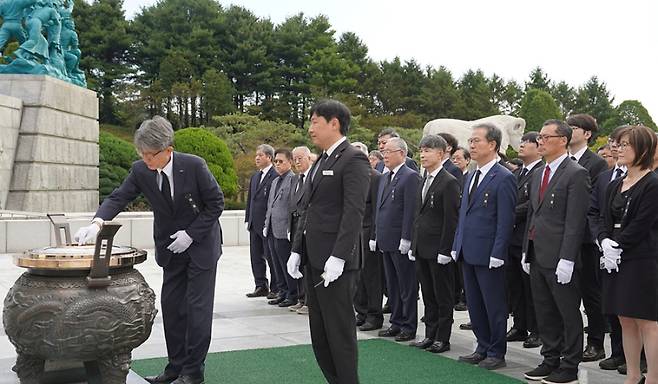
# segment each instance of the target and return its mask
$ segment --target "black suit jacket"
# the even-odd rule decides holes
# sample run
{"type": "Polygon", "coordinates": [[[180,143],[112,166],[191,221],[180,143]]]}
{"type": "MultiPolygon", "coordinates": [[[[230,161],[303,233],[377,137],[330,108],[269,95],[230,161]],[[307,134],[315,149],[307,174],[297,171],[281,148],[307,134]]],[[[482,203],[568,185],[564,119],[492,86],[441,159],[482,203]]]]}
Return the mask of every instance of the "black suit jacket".
{"type": "Polygon", "coordinates": [[[629,196],[626,211],[622,219],[620,233],[613,237],[614,222],[610,208],[624,178],[618,178],[607,186],[605,199],[607,203],[604,215],[604,229],[596,236],[601,241],[606,238],[614,239],[623,250],[621,257],[623,266],[623,260],[646,258],[656,258],[656,247],[658,243],[658,197],[658,177],[654,172],[650,172],[635,184],[629,196]]]}
{"type": "Polygon", "coordinates": [[[245,211],[245,222],[249,223],[248,227],[249,231],[254,230],[260,233],[264,229],[265,218],[267,210],[267,204],[272,181],[278,176],[273,165],[260,183],[260,172],[258,171],[253,174],[251,178],[248,194],[247,203],[245,211]]]}
{"type": "MultiPolygon", "coordinates": [[[[301,204],[305,189],[303,185],[295,191],[299,182],[300,175],[298,174],[293,176],[292,183],[292,192],[290,198],[290,203],[289,208],[290,216],[289,220],[290,226],[289,225],[290,239],[292,240],[294,239],[294,235],[297,228],[299,217],[301,216],[302,210],[301,204]]],[[[303,182],[306,183],[306,178],[303,182]]]]}
{"type": "Polygon", "coordinates": [[[464,173],[449,159],[447,159],[443,164],[443,168],[450,174],[454,177],[455,177],[459,185],[461,190],[463,186],[464,177],[464,173]]]}
{"type": "Polygon", "coordinates": [[[414,219],[414,228],[412,244],[413,256],[436,260],[438,253],[449,257],[458,221],[460,197],[460,186],[458,182],[446,169],[442,168],[432,182],[428,190],[424,202],[422,198],[422,190],[425,182],[425,178],[419,183],[416,200],[416,209],[414,219]]]}
{"type": "Polygon", "coordinates": [[[221,228],[218,220],[224,208],[224,196],[217,182],[208,169],[205,161],[197,156],[174,152],[173,157],[173,177],[174,193],[173,210],[165,200],[157,183],[157,172],[149,170],[143,160],[134,161],[128,176],[118,188],[114,190],[110,196],[105,199],[97,211],[95,216],[105,220],[111,220],[142,192],[152,207],[154,218],[154,225],[153,229],[157,263],[165,268],[174,254],[165,248],[173,242],[170,236],[179,230],[185,230],[194,241],[187,251],[191,260],[202,269],[212,269],[221,255],[221,228]]]}
{"type": "Polygon", "coordinates": [[[604,231],[604,220],[603,216],[606,210],[606,191],[614,172],[614,168],[603,172],[598,176],[596,181],[592,185],[592,189],[590,205],[588,213],[588,226],[593,238],[596,238],[598,234],[604,231]]]}
{"type": "Polygon", "coordinates": [[[365,239],[370,239],[374,231],[374,225],[376,218],[376,208],[379,184],[382,174],[375,169],[371,169],[370,174],[369,192],[366,201],[365,211],[362,225],[364,232],[365,239]]]}
{"type": "Polygon", "coordinates": [[[512,246],[522,247],[523,243],[524,233],[526,229],[530,190],[530,182],[533,175],[538,170],[542,170],[545,165],[543,160],[538,163],[520,179],[519,178],[522,168],[521,166],[513,172],[517,179],[517,202],[515,208],[515,219],[514,228],[510,244],[512,246]]]}
{"type": "Polygon", "coordinates": [[[301,254],[303,263],[309,263],[315,269],[323,270],[326,260],[331,256],[345,260],[344,270],[358,270],[361,265],[359,243],[365,204],[369,189],[370,165],[365,154],[345,140],[332,153],[315,175],[314,181],[310,177],[320,162],[315,162],[309,173],[309,177],[304,186],[304,194],[301,204],[302,214],[299,220],[291,251],[301,254]]]}
{"type": "Polygon", "coordinates": [[[592,185],[596,180],[596,179],[600,174],[608,169],[606,161],[601,157],[587,148],[583,154],[580,158],[578,162],[579,165],[588,170],[590,178],[592,185]]]}

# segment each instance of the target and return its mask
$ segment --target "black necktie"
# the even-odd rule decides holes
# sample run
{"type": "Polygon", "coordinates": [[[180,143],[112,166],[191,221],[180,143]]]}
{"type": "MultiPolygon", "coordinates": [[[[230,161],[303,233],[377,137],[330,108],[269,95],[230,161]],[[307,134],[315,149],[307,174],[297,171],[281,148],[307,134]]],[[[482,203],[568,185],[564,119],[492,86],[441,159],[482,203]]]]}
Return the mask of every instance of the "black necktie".
{"type": "Polygon", "coordinates": [[[519,180],[523,179],[528,172],[528,169],[524,167],[523,168],[519,176],[519,180]]]}
{"type": "Polygon", "coordinates": [[[263,177],[263,172],[261,169],[258,173],[258,181],[257,186],[259,186],[263,178],[262,175],[263,177]]]}
{"type": "Polygon", "coordinates": [[[623,171],[621,168],[617,168],[615,171],[613,180],[614,180],[622,176],[624,172],[623,171]]]}
{"type": "Polygon", "coordinates": [[[386,187],[387,187],[387,189],[390,184],[393,178],[394,173],[392,172],[394,171],[389,171],[388,176],[386,187]]]}
{"type": "Polygon", "coordinates": [[[469,192],[469,202],[471,201],[476,190],[478,186],[479,180],[479,179],[481,172],[480,170],[476,170],[476,171],[473,184],[472,185],[471,189],[469,192]]]}
{"type": "Polygon", "coordinates": [[[304,174],[300,172],[299,177],[295,192],[297,192],[303,187],[304,181],[304,174]]]}
{"type": "Polygon", "coordinates": [[[311,178],[312,183],[315,180],[317,173],[321,171],[324,165],[324,163],[328,156],[326,152],[323,152],[323,153],[319,160],[311,178]]]}
{"type": "Polygon", "coordinates": [[[283,182],[283,175],[282,175],[278,177],[277,184],[275,188],[274,195],[276,196],[283,182]]]}
{"type": "Polygon", "coordinates": [[[161,192],[163,196],[163,197],[170,207],[173,207],[173,203],[171,193],[171,189],[170,185],[169,180],[165,172],[161,171],[163,172],[160,172],[162,180],[161,188],[161,192]]]}

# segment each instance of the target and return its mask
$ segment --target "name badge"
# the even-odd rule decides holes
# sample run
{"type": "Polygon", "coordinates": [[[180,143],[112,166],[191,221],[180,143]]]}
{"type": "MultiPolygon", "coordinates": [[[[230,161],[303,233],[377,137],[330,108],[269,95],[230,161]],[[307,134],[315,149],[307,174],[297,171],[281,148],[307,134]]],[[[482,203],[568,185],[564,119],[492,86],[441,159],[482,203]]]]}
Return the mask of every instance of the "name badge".
{"type": "Polygon", "coordinates": [[[332,176],[334,175],[333,170],[323,170],[323,176],[332,176]]]}

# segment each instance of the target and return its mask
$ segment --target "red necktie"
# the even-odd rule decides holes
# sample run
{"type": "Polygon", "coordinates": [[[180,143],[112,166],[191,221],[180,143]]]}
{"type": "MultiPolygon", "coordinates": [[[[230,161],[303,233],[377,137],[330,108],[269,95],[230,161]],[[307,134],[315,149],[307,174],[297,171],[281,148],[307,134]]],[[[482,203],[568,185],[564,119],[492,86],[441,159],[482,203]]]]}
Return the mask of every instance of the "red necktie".
{"type": "Polygon", "coordinates": [[[544,194],[549,184],[550,168],[547,164],[545,170],[543,176],[542,182],[540,186],[539,195],[539,200],[542,201],[544,196],[544,194]]]}

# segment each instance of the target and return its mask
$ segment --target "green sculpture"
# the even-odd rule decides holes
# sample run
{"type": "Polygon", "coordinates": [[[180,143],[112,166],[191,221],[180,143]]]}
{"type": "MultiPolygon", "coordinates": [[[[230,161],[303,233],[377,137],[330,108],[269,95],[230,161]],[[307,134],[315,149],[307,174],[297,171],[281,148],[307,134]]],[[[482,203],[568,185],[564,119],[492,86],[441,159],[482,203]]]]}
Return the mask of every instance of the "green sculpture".
{"type": "Polygon", "coordinates": [[[14,57],[4,57],[9,64],[0,66],[0,74],[43,74],[58,78],[86,88],[86,81],[84,73],[80,70],[79,65],[81,54],[78,37],[72,16],[74,0],[0,0],[0,15],[3,19],[3,23],[0,29],[0,54],[9,40],[13,38],[19,42],[20,46],[14,53],[14,57]]]}

